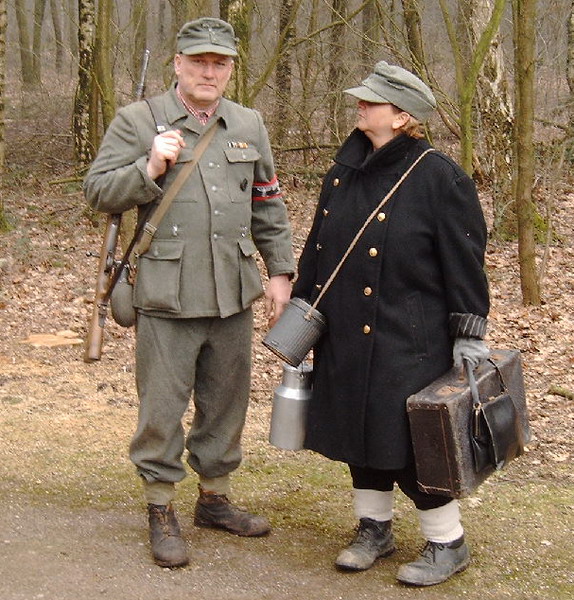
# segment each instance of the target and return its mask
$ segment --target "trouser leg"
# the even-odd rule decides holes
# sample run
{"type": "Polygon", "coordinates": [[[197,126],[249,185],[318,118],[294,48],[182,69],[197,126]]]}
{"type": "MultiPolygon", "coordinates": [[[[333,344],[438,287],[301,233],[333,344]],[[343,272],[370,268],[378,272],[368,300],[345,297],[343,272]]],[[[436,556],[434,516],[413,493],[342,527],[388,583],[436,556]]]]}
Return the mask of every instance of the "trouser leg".
{"type": "Polygon", "coordinates": [[[242,454],[240,441],[245,421],[250,391],[251,345],[253,318],[251,309],[224,319],[212,320],[209,333],[198,357],[194,398],[195,410],[193,420],[186,442],[189,465],[199,474],[202,486],[222,494],[221,486],[226,486],[225,477],[240,464],[242,454]]]}
{"type": "Polygon", "coordinates": [[[196,334],[190,320],[162,319],[139,315],[136,337],[136,382],[140,404],[138,418],[138,425],[130,446],[130,458],[137,468],[139,474],[148,482],[178,482],[186,476],[181,457],[184,448],[184,436],[182,418],[188,406],[195,379],[195,362],[201,346],[201,337],[196,334]]]}

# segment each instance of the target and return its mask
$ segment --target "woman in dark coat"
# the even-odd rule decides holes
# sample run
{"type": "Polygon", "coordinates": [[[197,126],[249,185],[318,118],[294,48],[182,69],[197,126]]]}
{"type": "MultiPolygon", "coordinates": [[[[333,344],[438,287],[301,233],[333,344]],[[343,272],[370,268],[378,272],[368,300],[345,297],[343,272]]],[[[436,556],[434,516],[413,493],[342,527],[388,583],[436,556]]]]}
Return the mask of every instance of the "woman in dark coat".
{"type": "Polygon", "coordinates": [[[369,568],[378,557],[389,555],[395,549],[391,526],[394,483],[413,501],[419,512],[422,532],[428,541],[419,560],[400,567],[398,579],[417,586],[439,583],[469,565],[469,550],[464,540],[457,501],[418,491],[405,400],[467,357],[476,366],[489,355],[483,340],[489,306],[488,286],[483,268],[487,229],[473,182],[453,160],[434,149],[422,138],[421,127],[436,106],[431,90],[418,78],[402,68],[380,62],[361,86],[345,91],[359,99],[357,126],[338,151],[334,165],[325,177],[313,225],[300,260],[294,296],[314,301],[362,225],[397,181],[422,154],[427,152],[366,228],[317,307],[325,315],[329,328],[314,350],[314,387],[307,427],[305,447],[349,465],[353,482],[355,512],[360,522],[355,539],[337,558],[336,565],[342,569],[361,570],[369,568]]]}

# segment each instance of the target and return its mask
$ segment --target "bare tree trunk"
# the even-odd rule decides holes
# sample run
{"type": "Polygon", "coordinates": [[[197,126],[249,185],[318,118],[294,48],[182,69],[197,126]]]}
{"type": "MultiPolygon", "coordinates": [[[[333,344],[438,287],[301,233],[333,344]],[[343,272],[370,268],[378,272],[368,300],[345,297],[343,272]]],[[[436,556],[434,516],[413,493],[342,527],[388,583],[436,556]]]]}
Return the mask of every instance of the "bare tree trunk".
{"type": "Polygon", "coordinates": [[[133,29],[133,41],[132,66],[131,70],[132,76],[132,96],[135,96],[137,86],[141,70],[142,59],[147,45],[147,24],[148,0],[132,0],[131,5],[131,21],[133,29]]]}
{"type": "Polygon", "coordinates": [[[77,60],[78,56],[78,25],[77,21],[78,11],[76,4],[78,0],[65,0],[65,6],[66,6],[64,19],[66,35],[70,52],[73,58],[77,60]]]}
{"type": "Polygon", "coordinates": [[[295,36],[295,25],[293,16],[294,0],[282,0],[279,12],[279,38],[277,46],[278,60],[277,60],[275,81],[276,101],[274,120],[274,134],[276,140],[282,140],[285,136],[289,126],[289,113],[288,108],[292,102],[292,51],[291,42],[295,36]]]}
{"type": "Polygon", "coordinates": [[[339,144],[347,132],[347,123],[343,91],[344,71],[346,47],[346,36],[347,26],[346,22],[348,9],[346,0],[332,0],[331,11],[333,24],[330,35],[331,53],[330,51],[329,78],[330,91],[329,100],[330,132],[332,142],[339,144]]]}
{"type": "MultiPolygon", "coordinates": [[[[5,139],[4,135],[5,129],[5,113],[4,96],[5,84],[6,62],[6,43],[7,21],[7,5],[6,0],[0,0],[0,185],[2,182],[2,178],[5,162],[5,139]]],[[[3,194],[0,194],[0,231],[5,230],[6,222],[4,212],[3,194]]]]}
{"type": "Polygon", "coordinates": [[[95,0],[78,0],[78,34],[79,60],[78,83],[75,94],[73,120],[74,146],[76,159],[81,169],[87,167],[92,161],[95,156],[96,148],[92,143],[91,132],[91,102],[93,83],[95,33],[95,0]]]}
{"type": "Polygon", "coordinates": [[[252,97],[249,93],[248,84],[248,77],[249,73],[248,69],[251,43],[251,27],[254,4],[254,0],[231,0],[227,6],[227,21],[233,26],[238,42],[237,46],[238,56],[236,60],[236,67],[234,76],[229,91],[229,95],[231,99],[241,104],[249,106],[252,102],[252,97]]]}
{"type": "Polygon", "coordinates": [[[113,0],[99,0],[96,27],[95,52],[95,81],[101,106],[103,127],[105,131],[114,117],[116,112],[115,88],[112,69],[112,48],[111,31],[113,0]]]}
{"type": "MultiPolygon", "coordinates": [[[[473,166],[474,143],[473,134],[473,105],[477,87],[478,77],[493,38],[497,33],[505,6],[507,0],[494,0],[494,5],[489,19],[470,55],[468,69],[465,69],[465,60],[459,35],[449,12],[446,0],[439,0],[440,5],[454,57],[457,88],[459,100],[459,113],[461,154],[460,163],[467,173],[473,174],[473,166]]],[[[458,0],[474,4],[477,0],[458,0]]]]}
{"type": "Polygon", "coordinates": [[[29,31],[28,14],[25,0],[15,0],[15,9],[18,27],[21,65],[21,78],[22,82],[25,87],[32,87],[35,82],[34,78],[32,54],[30,35],[29,31]]]}
{"type": "MultiPolygon", "coordinates": [[[[478,111],[484,142],[484,150],[480,153],[486,163],[482,170],[490,181],[492,188],[494,217],[492,234],[498,237],[516,233],[516,220],[513,208],[512,169],[513,150],[512,139],[514,120],[512,104],[505,74],[504,58],[501,43],[501,36],[498,32],[494,37],[485,58],[483,67],[479,74],[477,91],[478,111]]],[[[493,10],[493,0],[477,0],[471,18],[470,28],[474,45],[486,27],[493,10]]]]}
{"type": "Polygon", "coordinates": [[[157,0],[157,8],[158,12],[157,23],[157,35],[160,42],[160,47],[165,48],[167,47],[165,38],[166,34],[166,4],[165,0],[157,0]]]}
{"type": "MultiPolygon", "coordinates": [[[[299,109],[299,114],[303,129],[302,136],[305,147],[311,147],[316,144],[314,137],[312,124],[311,99],[314,94],[317,73],[321,70],[318,64],[317,49],[317,45],[312,43],[304,49],[299,68],[302,82],[301,99],[299,109]]],[[[317,29],[319,0],[312,0],[307,27],[307,38],[317,29]]],[[[310,157],[308,151],[304,149],[304,162],[306,166],[309,162],[310,157]]]]}
{"type": "Polygon", "coordinates": [[[55,64],[55,69],[58,74],[62,73],[64,61],[64,45],[63,38],[62,17],[60,9],[60,2],[57,0],[50,0],[50,9],[54,33],[56,49],[55,64]]]}
{"type": "Polygon", "coordinates": [[[46,0],[35,0],[33,31],[33,57],[32,61],[34,78],[37,85],[41,85],[41,70],[42,48],[42,34],[46,5],[46,0]]]}
{"type": "Polygon", "coordinates": [[[208,0],[170,0],[173,15],[172,24],[173,32],[172,39],[174,39],[177,32],[184,23],[202,16],[207,16],[211,15],[211,2],[208,0]]]}
{"type": "Polygon", "coordinates": [[[378,56],[378,45],[380,38],[380,23],[378,19],[378,13],[376,9],[376,0],[367,0],[364,5],[362,12],[362,29],[361,52],[361,62],[365,72],[372,68],[376,61],[378,56]]]}
{"type": "Polygon", "coordinates": [[[535,93],[534,89],[536,40],[535,27],[537,4],[536,0],[512,0],[514,49],[515,73],[515,113],[516,117],[514,130],[515,156],[516,206],[518,225],[518,240],[520,275],[523,303],[527,305],[541,305],[541,298],[536,266],[535,223],[536,212],[532,192],[534,183],[535,159],[533,150],[534,126],[534,107],[535,93]]]}
{"type": "MultiPolygon", "coordinates": [[[[567,32],[568,30],[567,53],[567,81],[572,96],[574,97],[574,0],[571,0],[570,15],[569,13],[567,32]]],[[[571,100],[570,105],[570,135],[574,137],[574,101],[571,100]]]]}
{"type": "Polygon", "coordinates": [[[421,29],[421,19],[417,0],[402,0],[404,19],[407,35],[407,39],[409,51],[411,68],[413,71],[424,79],[423,75],[425,62],[422,38],[421,29]]]}

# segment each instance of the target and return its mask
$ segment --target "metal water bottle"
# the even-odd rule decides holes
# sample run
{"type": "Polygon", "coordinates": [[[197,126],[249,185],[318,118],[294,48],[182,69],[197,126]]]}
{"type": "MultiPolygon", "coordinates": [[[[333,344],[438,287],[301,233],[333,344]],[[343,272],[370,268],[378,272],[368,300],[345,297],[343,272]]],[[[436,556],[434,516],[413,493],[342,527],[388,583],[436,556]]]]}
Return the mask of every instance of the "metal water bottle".
{"type": "Polygon", "coordinates": [[[271,444],[279,448],[289,450],[299,450],[303,448],[307,410],[312,392],[312,364],[303,361],[297,368],[285,363],[283,365],[283,375],[281,384],[275,390],[273,399],[271,421],[269,440],[271,444]]]}

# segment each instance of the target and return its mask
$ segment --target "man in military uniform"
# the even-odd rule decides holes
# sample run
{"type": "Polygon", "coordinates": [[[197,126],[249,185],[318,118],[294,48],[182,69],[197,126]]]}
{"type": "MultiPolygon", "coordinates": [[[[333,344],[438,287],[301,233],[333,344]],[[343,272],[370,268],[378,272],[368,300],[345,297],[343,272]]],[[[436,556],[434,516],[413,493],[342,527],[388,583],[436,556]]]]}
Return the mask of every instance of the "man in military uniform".
{"type": "Polygon", "coordinates": [[[149,250],[139,257],[133,302],[138,314],[136,333],[136,379],[140,405],[138,426],[130,447],[130,456],[143,480],[148,509],[152,553],[158,565],[172,567],[188,564],[188,556],[173,507],[175,484],[186,476],[181,457],[186,446],[189,464],[199,477],[199,496],[195,509],[195,525],[220,528],[242,536],[266,535],[270,528],[267,519],[239,509],[228,501],[229,475],[241,462],[240,438],[244,424],[250,390],[252,303],[264,293],[254,255],[259,250],[270,278],[265,293],[266,313],[273,324],[289,301],[294,264],[288,219],[275,173],[267,132],[259,113],[222,98],[237,54],[232,26],[216,18],[202,18],[185,24],[178,34],[174,67],[178,82],[164,94],[151,100],[154,115],[145,101],[121,108],[107,131],[98,154],[83,185],[88,202],[95,210],[115,214],[136,207],[143,212],[150,203],[158,202],[188,160],[200,134],[217,119],[216,132],[193,173],[186,180],[154,234],[149,250]],[[186,438],[181,422],[193,393],[195,410],[193,422],[186,438]]]}

